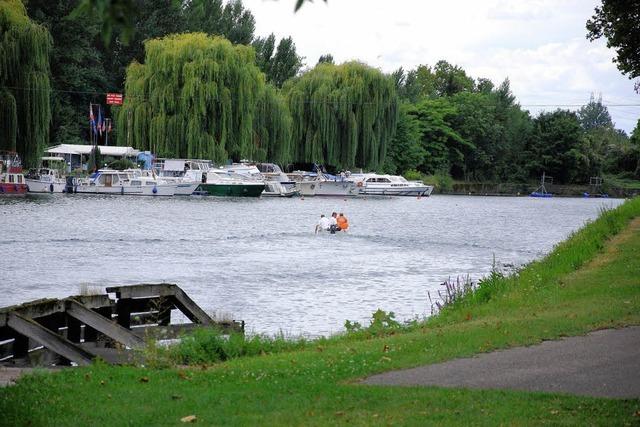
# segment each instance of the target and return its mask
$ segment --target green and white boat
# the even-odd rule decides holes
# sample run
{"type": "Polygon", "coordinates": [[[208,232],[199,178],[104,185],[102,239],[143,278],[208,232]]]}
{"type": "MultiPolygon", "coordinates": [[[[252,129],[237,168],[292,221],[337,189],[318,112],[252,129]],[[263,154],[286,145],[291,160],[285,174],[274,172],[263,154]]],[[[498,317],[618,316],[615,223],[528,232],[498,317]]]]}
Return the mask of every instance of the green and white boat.
{"type": "Polygon", "coordinates": [[[215,196],[234,197],[259,197],[262,193],[265,187],[264,181],[257,180],[237,174],[231,173],[224,171],[218,171],[214,169],[210,169],[203,176],[203,181],[197,189],[195,194],[215,196]]]}

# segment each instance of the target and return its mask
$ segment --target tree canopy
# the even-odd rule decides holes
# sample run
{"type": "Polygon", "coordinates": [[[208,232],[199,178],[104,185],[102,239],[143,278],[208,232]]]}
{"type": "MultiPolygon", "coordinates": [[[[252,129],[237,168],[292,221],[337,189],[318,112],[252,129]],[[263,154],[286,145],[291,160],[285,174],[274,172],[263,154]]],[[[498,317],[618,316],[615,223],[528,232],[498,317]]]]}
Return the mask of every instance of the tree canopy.
{"type": "Polygon", "coordinates": [[[291,37],[282,38],[278,44],[277,48],[275,48],[275,37],[273,33],[264,38],[259,37],[254,40],[252,45],[256,51],[256,61],[259,68],[264,72],[268,82],[273,84],[280,89],[285,82],[295,76],[299,71],[302,66],[302,58],[297,55],[295,44],[291,37]]]}
{"type": "Polygon", "coordinates": [[[126,129],[127,138],[121,138],[119,143],[150,150],[162,156],[211,159],[220,162],[230,158],[237,160],[243,158],[264,159],[267,153],[283,152],[284,148],[269,145],[288,144],[286,127],[290,124],[286,117],[262,117],[258,123],[256,115],[259,104],[266,114],[286,114],[274,90],[266,90],[264,76],[255,64],[253,48],[241,45],[233,45],[224,38],[195,33],[169,36],[164,38],[150,40],[145,43],[145,64],[133,63],[127,68],[126,100],[118,115],[119,129],[126,129]],[[270,135],[263,135],[260,131],[268,131],[270,135]],[[258,135],[255,128],[259,122],[258,135]]]}
{"type": "Polygon", "coordinates": [[[640,0],[602,0],[601,6],[596,7],[594,15],[587,22],[587,38],[592,41],[603,37],[607,38],[607,47],[615,49],[617,55],[615,61],[620,71],[632,78],[640,77],[640,0]]]}
{"type": "Polygon", "coordinates": [[[376,169],[384,164],[387,148],[394,134],[397,120],[397,96],[391,79],[378,70],[357,62],[350,62],[339,65],[322,63],[284,87],[293,121],[292,133],[294,158],[298,161],[327,163],[342,168],[361,167],[369,169],[376,169]]]}
{"type": "Polygon", "coordinates": [[[43,149],[48,145],[49,125],[51,118],[50,103],[49,56],[51,49],[51,38],[47,29],[32,22],[27,16],[26,10],[20,0],[4,0],[0,4],[0,150],[18,151],[25,166],[32,167],[37,165],[43,149]]]}

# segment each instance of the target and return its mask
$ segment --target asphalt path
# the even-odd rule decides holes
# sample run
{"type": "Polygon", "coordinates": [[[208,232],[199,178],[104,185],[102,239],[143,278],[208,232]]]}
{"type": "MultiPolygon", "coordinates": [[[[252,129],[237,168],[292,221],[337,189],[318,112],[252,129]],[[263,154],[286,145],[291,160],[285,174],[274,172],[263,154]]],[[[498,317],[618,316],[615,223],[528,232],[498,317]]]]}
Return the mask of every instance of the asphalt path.
{"type": "Polygon", "coordinates": [[[458,387],[476,389],[503,389],[563,393],[586,396],[617,398],[640,398],[640,325],[621,329],[599,330],[584,336],[572,337],[554,341],[545,341],[537,345],[481,354],[475,357],[456,360],[409,369],[389,372],[369,377],[361,383],[373,385],[458,387]]]}

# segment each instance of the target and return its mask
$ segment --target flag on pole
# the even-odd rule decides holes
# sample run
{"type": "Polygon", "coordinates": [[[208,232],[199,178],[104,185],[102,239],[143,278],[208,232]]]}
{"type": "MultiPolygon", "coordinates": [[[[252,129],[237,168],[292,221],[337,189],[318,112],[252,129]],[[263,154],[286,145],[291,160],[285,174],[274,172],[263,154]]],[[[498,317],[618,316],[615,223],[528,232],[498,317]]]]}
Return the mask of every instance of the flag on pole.
{"type": "Polygon", "coordinates": [[[101,106],[99,104],[98,106],[98,113],[97,126],[99,134],[102,135],[103,129],[103,123],[101,110],[101,106]]]}
{"type": "Polygon", "coordinates": [[[95,118],[93,113],[92,104],[90,104],[89,107],[89,115],[90,125],[90,129],[94,134],[96,131],[96,125],[95,118]]]}

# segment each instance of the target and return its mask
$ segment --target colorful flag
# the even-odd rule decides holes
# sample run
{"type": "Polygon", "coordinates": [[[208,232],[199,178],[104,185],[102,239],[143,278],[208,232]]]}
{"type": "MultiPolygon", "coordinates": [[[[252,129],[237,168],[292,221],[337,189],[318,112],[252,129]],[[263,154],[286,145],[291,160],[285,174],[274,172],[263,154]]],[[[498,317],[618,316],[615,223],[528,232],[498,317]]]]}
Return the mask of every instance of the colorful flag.
{"type": "Polygon", "coordinates": [[[103,123],[101,110],[101,106],[99,104],[98,106],[98,113],[97,126],[99,134],[102,135],[103,129],[103,123]]]}
{"type": "Polygon", "coordinates": [[[112,124],[110,119],[109,122],[107,131],[110,132],[112,131],[112,124]]]}
{"type": "Polygon", "coordinates": [[[91,105],[90,103],[89,110],[90,129],[94,134],[96,131],[96,125],[95,118],[93,113],[92,104],[91,105]]]}

